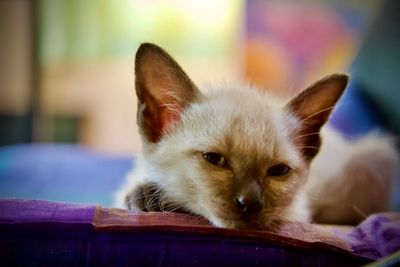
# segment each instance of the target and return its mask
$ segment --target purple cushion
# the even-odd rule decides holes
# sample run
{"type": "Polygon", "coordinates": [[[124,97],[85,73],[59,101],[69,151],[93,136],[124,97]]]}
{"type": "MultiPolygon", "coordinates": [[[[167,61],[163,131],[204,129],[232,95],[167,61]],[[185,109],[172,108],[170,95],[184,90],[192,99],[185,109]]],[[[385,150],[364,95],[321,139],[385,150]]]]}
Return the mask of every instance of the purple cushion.
{"type": "Polygon", "coordinates": [[[244,231],[216,228],[211,226],[203,219],[190,215],[175,213],[158,213],[130,212],[119,209],[109,209],[98,206],[31,200],[0,200],[0,254],[3,264],[11,266],[20,265],[72,266],[76,265],[151,266],[191,266],[218,265],[241,266],[245,265],[258,266],[358,266],[386,255],[400,248],[399,214],[377,215],[371,217],[358,227],[351,229],[347,228],[306,224],[293,224],[285,226],[279,233],[273,233],[258,231],[244,231]]]}

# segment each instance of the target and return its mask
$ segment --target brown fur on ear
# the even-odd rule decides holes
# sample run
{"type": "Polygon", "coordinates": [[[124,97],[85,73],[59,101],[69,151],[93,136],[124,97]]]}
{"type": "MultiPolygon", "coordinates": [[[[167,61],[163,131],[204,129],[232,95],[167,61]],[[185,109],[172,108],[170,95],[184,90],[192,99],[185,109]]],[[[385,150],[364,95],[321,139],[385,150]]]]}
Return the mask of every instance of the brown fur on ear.
{"type": "Polygon", "coordinates": [[[285,110],[294,115],[300,120],[300,125],[296,130],[293,139],[297,145],[301,148],[303,154],[307,160],[312,160],[318,152],[321,144],[319,131],[328,119],[336,103],[341,96],[347,85],[349,77],[344,74],[333,74],[322,79],[316,82],[297,95],[285,106],[285,110]]]}
{"type": "Polygon", "coordinates": [[[201,95],[197,88],[173,58],[161,48],[153,44],[148,43],[144,43],[137,50],[135,63],[136,91],[138,99],[138,104],[137,119],[139,128],[142,135],[148,141],[154,143],[158,142],[171,124],[173,122],[179,119],[181,112],[192,102],[196,101],[201,95]]]}

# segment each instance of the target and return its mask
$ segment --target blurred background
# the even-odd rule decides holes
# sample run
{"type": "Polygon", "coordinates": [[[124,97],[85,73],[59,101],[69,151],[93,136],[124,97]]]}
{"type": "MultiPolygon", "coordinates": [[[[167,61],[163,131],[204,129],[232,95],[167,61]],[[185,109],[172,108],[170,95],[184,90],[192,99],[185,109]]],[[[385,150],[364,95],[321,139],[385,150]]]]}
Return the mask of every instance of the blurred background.
{"type": "MultiPolygon", "coordinates": [[[[286,99],[322,76],[336,72],[349,72],[352,77],[349,87],[329,122],[348,137],[355,138],[377,127],[383,128],[398,137],[400,130],[400,77],[399,73],[400,51],[400,1],[394,0],[334,0],[147,0],[0,0],[0,198],[9,197],[28,198],[85,203],[94,203],[112,207],[112,194],[122,182],[126,173],[131,169],[140,146],[136,125],[136,98],[134,90],[133,64],[136,51],[141,42],[153,42],[165,48],[182,66],[198,86],[210,83],[248,82],[265,90],[272,90],[286,99]]],[[[393,207],[400,210],[400,183],[395,188],[393,207]]]]}
{"type": "Polygon", "coordinates": [[[249,82],[267,90],[273,90],[284,96],[292,95],[309,83],[324,75],[336,72],[349,72],[351,63],[358,52],[361,43],[382,6],[379,0],[324,1],[308,0],[297,1],[225,0],[174,0],[168,1],[152,0],[1,0],[0,5],[0,57],[0,146],[18,143],[45,142],[79,143],[97,151],[118,154],[131,154],[139,150],[135,119],[136,102],[134,90],[133,61],[136,48],[143,42],[153,42],[160,45],[173,55],[197,84],[228,81],[249,82]]]}

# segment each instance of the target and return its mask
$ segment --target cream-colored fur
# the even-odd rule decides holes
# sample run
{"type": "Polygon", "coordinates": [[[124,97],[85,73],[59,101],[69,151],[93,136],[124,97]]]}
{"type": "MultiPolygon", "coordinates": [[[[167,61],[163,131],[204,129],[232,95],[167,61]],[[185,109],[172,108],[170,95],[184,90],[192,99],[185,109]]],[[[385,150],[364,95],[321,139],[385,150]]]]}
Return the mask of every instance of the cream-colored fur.
{"type": "Polygon", "coordinates": [[[376,212],[389,210],[393,183],[399,172],[399,158],[393,142],[390,138],[374,132],[354,141],[348,141],[331,129],[327,128],[323,131],[324,142],[321,151],[311,164],[309,180],[306,187],[310,208],[317,222],[330,223],[356,224],[370,214],[376,212]]]}
{"type": "MultiPolygon", "coordinates": [[[[180,98],[178,89],[181,85],[174,79],[183,79],[186,86],[191,85],[190,81],[182,71],[174,72],[179,66],[163,51],[152,45],[138,52],[136,69],[143,66],[143,73],[137,70],[137,89],[139,97],[144,99],[139,107],[139,120],[146,120],[147,113],[141,110],[160,107],[150,102],[168,93],[167,103],[161,102],[169,109],[160,111],[168,114],[159,117],[160,123],[169,123],[161,132],[152,133],[153,128],[142,123],[143,155],[137,159],[135,168],[127,177],[126,181],[115,194],[115,206],[133,209],[155,209],[168,210],[183,209],[188,212],[202,216],[218,227],[264,229],[271,229],[286,221],[309,221],[314,219],[318,222],[337,223],[356,223],[365,215],[387,209],[390,197],[391,183],[396,174],[398,163],[397,152],[389,139],[373,134],[355,142],[349,142],[327,127],[322,132],[322,149],[312,161],[319,145],[318,140],[312,140],[316,145],[299,145],[298,140],[319,134],[320,123],[316,132],[301,134],[299,129],[317,114],[328,109],[318,110],[321,96],[303,104],[300,100],[320,91],[330,91],[324,87],[336,86],[343,77],[333,76],[319,82],[289,104],[284,105],[270,94],[248,86],[240,86],[207,90],[200,94],[195,87],[192,99],[182,107],[175,102],[180,98]],[[249,186],[254,180],[262,189],[263,208],[259,211],[244,217],[237,209],[234,199],[241,187],[249,186]],[[212,165],[204,159],[204,152],[217,152],[229,160],[229,168],[212,165]],[[141,187],[150,183],[158,188],[146,196],[145,208],[136,203],[141,187]],[[269,168],[282,163],[290,167],[290,171],[283,176],[267,176],[269,168]],[[149,86],[155,86],[155,97],[149,98],[139,90],[151,90],[149,86]],[[305,110],[303,118],[287,106],[305,110]],[[151,65],[161,61],[166,61],[152,70],[151,65]],[[157,92],[171,86],[173,91],[162,91],[159,97],[157,92]],[[160,68],[168,73],[164,76],[160,76],[160,68]],[[153,139],[154,134],[160,134],[160,139],[153,139]],[[170,116],[179,116],[171,121],[170,116]],[[161,77],[153,81],[152,77],[161,77]],[[308,116],[307,110],[313,113],[308,116]]],[[[338,92],[334,100],[329,100],[334,104],[340,95],[338,92]]]]}
{"type": "MultiPolygon", "coordinates": [[[[218,226],[235,226],[235,215],[230,215],[230,211],[220,208],[231,205],[223,197],[227,188],[233,187],[232,171],[217,169],[206,162],[201,157],[200,151],[217,151],[230,157],[239,170],[244,165],[256,164],[264,174],[270,165],[282,160],[288,163],[294,170],[290,177],[282,181],[271,179],[269,182],[273,190],[280,191],[285,197],[281,207],[292,204],[287,202],[296,196],[296,191],[305,183],[306,175],[305,161],[288,140],[294,118],[282,111],[280,103],[273,96],[252,88],[239,87],[226,89],[209,90],[204,102],[190,106],[181,119],[180,127],[166,136],[158,144],[147,144],[148,148],[144,148],[144,153],[133,173],[128,176],[127,183],[123,185],[117,195],[116,207],[124,207],[125,197],[135,185],[142,183],[145,177],[146,181],[156,182],[169,191],[169,198],[183,205],[189,210],[196,214],[202,215],[218,226]],[[221,213],[226,213],[226,219],[220,218],[225,216],[221,213]]],[[[279,208],[274,210],[266,211],[269,217],[298,220],[304,220],[308,219],[308,212],[303,199],[292,202],[296,206],[304,206],[293,210],[287,214],[279,208]]]]}
{"type": "MultiPolygon", "coordinates": [[[[226,145],[222,138],[228,131],[237,141],[239,157],[253,160],[262,154],[267,162],[274,162],[281,157],[303,172],[304,162],[289,142],[287,131],[292,117],[286,117],[279,106],[279,101],[267,94],[259,92],[252,88],[241,87],[236,89],[212,91],[207,97],[208,102],[192,106],[185,114],[181,128],[153,147],[154,152],[145,154],[145,158],[138,158],[134,169],[127,177],[126,182],[116,194],[116,207],[125,207],[125,196],[137,185],[149,181],[156,182],[172,191],[169,196],[195,213],[206,217],[217,226],[230,226],[228,222],[221,219],[214,215],[215,203],[209,196],[214,194],[214,185],[208,183],[210,176],[227,176],[231,174],[205,166],[197,151],[204,151],[218,147],[219,151],[225,149],[226,145]],[[236,119],[240,124],[241,131],[234,130],[232,123],[236,119]]],[[[320,221],[330,223],[353,223],[359,221],[360,217],[375,212],[383,211],[389,208],[391,185],[396,173],[398,164],[397,153],[389,138],[372,134],[358,141],[352,142],[347,141],[327,126],[322,132],[323,144],[321,150],[311,164],[308,183],[304,174],[294,177],[299,194],[295,194],[292,188],[287,188],[295,197],[286,213],[271,214],[271,216],[282,216],[290,220],[308,221],[311,214],[319,213],[320,221]],[[307,184],[303,189],[302,183],[307,184]]],[[[272,180],[270,185],[279,188],[290,187],[282,182],[272,180]]]]}

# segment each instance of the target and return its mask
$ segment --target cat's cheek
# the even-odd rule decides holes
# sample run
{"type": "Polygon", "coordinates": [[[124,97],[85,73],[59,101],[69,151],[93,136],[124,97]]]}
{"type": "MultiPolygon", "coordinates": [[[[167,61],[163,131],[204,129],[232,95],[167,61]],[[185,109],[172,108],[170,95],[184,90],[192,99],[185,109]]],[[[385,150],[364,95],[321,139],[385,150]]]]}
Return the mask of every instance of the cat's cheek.
{"type": "Polygon", "coordinates": [[[286,177],[266,177],[267,180],[265,190],[265,208],[268,208],[270,212],[277,208],[282,209],[287,208],[290,204],[292,200],[298,192],[298,191],[305,183],[305,177],[302,172],[296,171],[286,177]]]}
{"type": "Polygon", "coordinates": [[[286,181],[275,179],[269,179],[268,184],[269,188],[274,192],[280,192],[284,193],[288,182],[286,181]]]}

